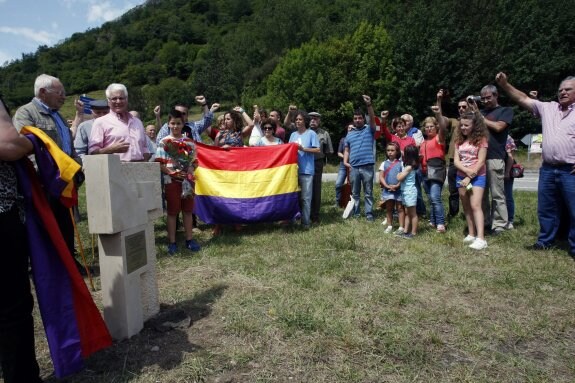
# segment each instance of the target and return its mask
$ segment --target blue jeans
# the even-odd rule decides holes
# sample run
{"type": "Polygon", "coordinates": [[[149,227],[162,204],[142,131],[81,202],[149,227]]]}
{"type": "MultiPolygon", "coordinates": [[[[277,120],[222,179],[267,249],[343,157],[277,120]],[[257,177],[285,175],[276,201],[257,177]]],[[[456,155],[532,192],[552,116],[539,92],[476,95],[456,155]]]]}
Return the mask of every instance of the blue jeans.
{"type": "Polygon", "coordinates": [[[504,186],[506,203],[507,207],[508,217],[508,222],[513,224],[514,220],[514,215],[515,207],[513,195],[513,189],[514,179],[510,177],[510,178],[504,180],[504,186]]]}
{"type": "Polygon", "coordinates": [[[436,226],[445,224],[445,217],[444,208],[441,197],[442,191],[443,183],[435,181],[428,180],[425,175],[423,178],[422,186],[429,198],[430,204],[430,214],[429,218],[431,223],[436,226]]]}
{"type": "Polygon", "coordinates": [[[341,162],[338,169],[337,177],[335,185],[336,201],[336,205],[338,205],[341,198],[341,190],[343,185],[344,185],[347,174],[347,167],[341,162]]]}
{"type": "Polygon", "coordinates": [[[416,212],[418,216],[424,216],[426,213],[426,207],[423,199],[422,188],[422,184],[424,177],[420,166],[416,171],[415,175],[416,177],[416,181],[417,197],[416,212]]]}
{"type": "Polygon", "coordinates": [[[352,188],[352,196],[355,202],[353,214],[357,217],[360,215],[360,194],[362,185],[364,190],[364,208],[366,217],[373,217],[373,195],[374,173],[374,168],[373,164],[359,166],[353,167],[352,166],[350,175],[352,188]]]}
{"type": "Polygon", "coordinates": [[[311,203],[313,188],[313,175],[303,174],[299,174],[298,179],[299,185],[301,189],[301,210],[302,216],[301,221],[303,226],[310,226],[310,221],[311,203]]]}
{"type": "Polygon", "coordinates": [[[571,253],[575,252],[575,200],[573,197],[575,194],[575,174],[569,174],[573,169],[572,165],[552,166],[544,163],[540,169],[539,175],[538,192],[538,217],[540,225],[540,231],[537,242],[547,246],[553,244],[559,226],[561,214],[561,209],[566,209],[570,218],[570,224],[568,236],[569,245],[571,253]]]}

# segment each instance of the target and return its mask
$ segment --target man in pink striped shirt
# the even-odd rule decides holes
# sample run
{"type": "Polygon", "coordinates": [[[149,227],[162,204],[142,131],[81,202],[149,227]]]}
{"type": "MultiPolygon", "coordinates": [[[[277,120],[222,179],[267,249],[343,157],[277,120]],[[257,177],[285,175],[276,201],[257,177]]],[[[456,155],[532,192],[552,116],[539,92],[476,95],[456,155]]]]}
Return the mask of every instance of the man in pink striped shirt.
{"type": "Polygon", "coordinates": [[[110,108],[110,112],[106,115],[95,120],[92,129],[89,141],[89,154],[119,154],[121,161],[131,162],[138,161],[147,161],[151,155],[148,148],[144,128],[142,122],[137,118],[133,117],[128,110],[128,92],[126,88],[123,84],[110,84],[106,90],[106,95],[110,108]]]}
{"type": "Polygon", "coordinates": [[[570,219],[568,238],[569,244],[569,255],[575,258],[575,194],[575,76],[566,77],[561,83],[558,90],[558,102],[542,102],[531,98],[508,83],[506,74],[501,72],[496,75],[496,82],[511,98],[521,106],[531,112],[542,120],[543,148],[542,155],[543,163],[540,171],[538,189],[538,217],[540,225],[540,232],[536,243],[529,247],[534,250],[546,250],[552,247],[559,225],[561,213],[563,209],[568,211],[570,219]]]}

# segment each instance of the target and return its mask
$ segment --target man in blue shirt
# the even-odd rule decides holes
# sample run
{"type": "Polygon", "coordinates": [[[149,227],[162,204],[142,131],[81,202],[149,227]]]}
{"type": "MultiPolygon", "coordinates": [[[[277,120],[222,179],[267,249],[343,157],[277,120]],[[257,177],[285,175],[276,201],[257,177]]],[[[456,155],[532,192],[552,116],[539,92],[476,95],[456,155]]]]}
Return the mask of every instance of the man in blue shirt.
{"type": "Polygon", "coordinates": [[[353,128],[348,133],[346,137],[343,164],[350,169],[350,176],[352,187],[352,197],[355,203],[353,213],[355,218],[360,216],[360,195],[362,184],[364,191],[364,209],[367,220],[371,222],[374,220],[373,213],[373,193],[374,173],[375,155],[373,149],[375,129],[376,129],[374,111],[371,102],[371,97],[367,95],[362,95],[363,99],[367,106],[369,117],[369,125],[365,124],[365,119],[360,109],[354,110],[353,123],[353,128]]]}
{"type": "Polygon", "coordinates": [[[309,121],[308,114],[302,111],[296,111],[295,126],[297,130],[291,134],[289,142],[298,144],[298,181],[301,191],[301,210],[302,214],[301,223],[304,228],[309,228],[310,222],[311,203],[313,188],[313,176],[315,172],[315,160],[314,153],[320,153],[319,141],[316,133],[312,130],[307,128],[309,121]]]}

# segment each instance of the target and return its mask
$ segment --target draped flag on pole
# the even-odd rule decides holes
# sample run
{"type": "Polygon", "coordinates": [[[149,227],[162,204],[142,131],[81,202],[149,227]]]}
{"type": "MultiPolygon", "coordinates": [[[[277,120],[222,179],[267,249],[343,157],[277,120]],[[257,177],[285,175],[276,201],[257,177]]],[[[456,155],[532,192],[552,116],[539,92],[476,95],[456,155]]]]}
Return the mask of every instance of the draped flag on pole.
{"type": "Polygon", "coordinates": [[[83,359],[95,352],[111,345],[112,340],[103,319],[75,265],[46,197],[46,193],[54,197],[59,197],[61,203],[70,207],[78,197],[72,179],[81,166],[60,150],[52,140],[36,128],[26,127],[24,130],[33,144],[38,173],[34,169],[31,161],[27,157],[15,163],[20,188],[24,198],[26,214],[26,225],[30,241],[30,253],[34,284],[39,307],[43,322],[56,376],[60,378],[77,372],[83,368],[83,359]]]}
{"type": "Polygon", "coordinates": [[[291,144],[256,147],[241,147],[225,149],[198,143],[197,148],[198,167],[195,171],[195,212],[201,220],[209,224],[236,224],[290,220],[299,215],[297,145],[291,144]]]}

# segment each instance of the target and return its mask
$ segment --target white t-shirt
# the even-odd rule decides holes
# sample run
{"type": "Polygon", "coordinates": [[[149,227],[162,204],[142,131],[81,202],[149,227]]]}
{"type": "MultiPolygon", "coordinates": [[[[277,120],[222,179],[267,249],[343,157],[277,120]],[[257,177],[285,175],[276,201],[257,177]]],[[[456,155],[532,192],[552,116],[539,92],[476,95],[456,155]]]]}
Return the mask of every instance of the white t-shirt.
{"type": "Polygon", "coordinates": [[[263,134],[259,123],[256,123],[253,128],[249,139],[249,146],[257,146],[258,143],[263,134]]]}

